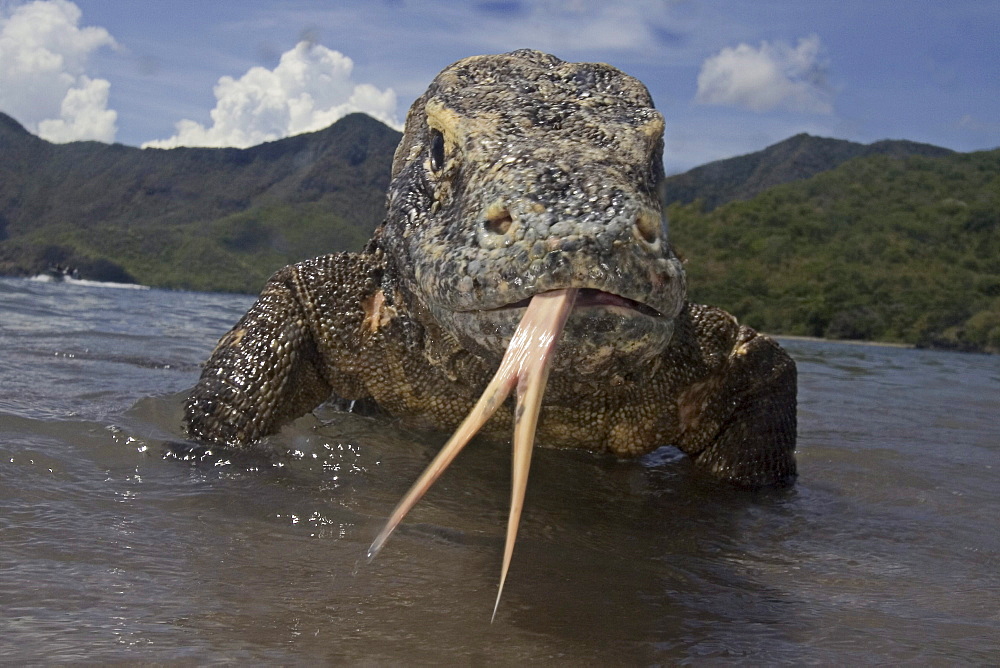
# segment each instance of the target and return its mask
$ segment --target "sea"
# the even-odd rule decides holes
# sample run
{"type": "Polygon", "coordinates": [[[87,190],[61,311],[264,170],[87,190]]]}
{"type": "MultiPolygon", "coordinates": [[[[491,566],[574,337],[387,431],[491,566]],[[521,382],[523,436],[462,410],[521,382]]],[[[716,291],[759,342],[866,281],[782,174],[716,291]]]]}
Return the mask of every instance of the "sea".
{"type": "Polygon", "coordinates": [[[253,302],[251,297],[21,279],[0,279],[0,664],[88,663],[348,665],[947,665],[1000,663],[1000,357],[818,341],[782,339],[799,367],[799,481],[790,491],[746,492],[709,480],[669,446],[636,460],[536,447],[518,543],[496,619],[490,623],[501,563],[510,484],[509,446],[475,440],[416,507],[374,562],[365,558],[369,544],[396,503],[448,436],[411,431],[389,419],[321,407],[247,453],[190,450],[181,425],[183,399],[217,340],[253,302]]]}

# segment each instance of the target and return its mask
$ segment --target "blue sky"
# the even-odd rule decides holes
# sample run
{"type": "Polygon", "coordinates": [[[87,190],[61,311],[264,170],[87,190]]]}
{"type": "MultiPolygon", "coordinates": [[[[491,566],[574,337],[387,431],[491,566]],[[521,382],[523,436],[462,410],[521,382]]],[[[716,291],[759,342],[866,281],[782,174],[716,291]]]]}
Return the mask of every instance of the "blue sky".
{"type": "Polygon", "coordinates": [[[350,111],[364,110],[398,127],[413,100],[440,69],[465,56],[532,47],[569,60],[608,62],[644,81],[667,120],[666,168],[673,173],[713,160],[754,151],[801,132],[868,143],[886,138],[909,139],[967,151],[1000,147],[1000,3],[995,0],[821,1],[794,0],[716,1],[499,0],[472,2],[453,0],[234,1],[36,0],[32,2],[0,0],[0,107],[34,132],[55,142],[86,138],[135,145],[247,145],[321,127],[350,111]]]}

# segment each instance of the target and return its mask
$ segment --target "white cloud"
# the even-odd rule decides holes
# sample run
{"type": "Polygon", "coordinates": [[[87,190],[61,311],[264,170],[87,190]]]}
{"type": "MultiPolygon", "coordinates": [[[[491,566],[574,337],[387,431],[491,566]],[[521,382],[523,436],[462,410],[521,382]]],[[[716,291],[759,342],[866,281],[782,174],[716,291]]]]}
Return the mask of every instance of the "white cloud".
{"type": "Polygon", "coordinates": [[[724,49],[704,61],[699,74],[696,101],[701,104],[739,106],[759,112],[779,109],[824,114],[832,113],[832,92],[826,81],[826,64],[820,59],[821,43],[816,35],[801,39],[795,48],[781,42],[770,43],[764,40],[758,49],[746,44],[724,49]]]}
{"type": "Polygon", "coordinates": [[[87,77],[86,72],[90,55],[102,47],[117,47],[116,42],[104,28],[79,26],[82,11],[68,0],[38,0],[14,8],[8,15],[0,15],[0,109],[16,118],[31,131],[48,140],[58,142],[84,140],[115,141],[117,113],[107,108],[109,81],[87,77]]]}
{"type": "Polygon", "coordinates": [[[38,135],[53,142],[69,142],[84,139],[94,139],[107,142],[113,142],[116,131],[116,111],[106,109],[110,87],[109,81],[82,76],[79,81],[79,87],[71,88],[66,94],[60,106],[60,119],[44,119],[38,123],[38,135]]]}
{"type": "Polygon", "coordinates": [[[246,147],[289,136],[322,129],[351,112],[363,112],[396,128],[401,127],[396,118],[396,95],[392,89],[381,90],[369,84],[357,84],[352,81],[353,60],[341,53],[308,41],[302,41],[281,56],[279,63],[273,70],[255,66],[238,79],[227,76],[220,78],[213,91],[218,102],[211,112],[212,124],[209,128],[188,118],[176,123],[177,133],[168,139],[145,142],[144,148],[170,148],[179,146],[246,147]]]}

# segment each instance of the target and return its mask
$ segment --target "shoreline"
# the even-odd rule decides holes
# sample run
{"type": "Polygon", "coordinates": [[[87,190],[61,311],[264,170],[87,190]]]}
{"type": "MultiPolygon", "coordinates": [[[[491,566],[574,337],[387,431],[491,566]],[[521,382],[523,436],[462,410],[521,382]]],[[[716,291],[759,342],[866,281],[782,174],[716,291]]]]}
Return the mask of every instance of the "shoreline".
{"type": "Polygon", "coordinates": [[[848,339],[830,339],[819,337],[797,335],[765,334],[776,340],[818,342],[859,346],[868,346],[940,352],[948,352],[966,354],[975,354],[991,356],[1000,354],[1000,352],[987,349],[961,349],[945,346],[938,346],[932,345],[924,346],[913,344],[894,342],[884,342],[848,339]]]}
{"type": "Polygon", "coordinates": [[[777,340],[805,341],[864,346],[889,347],[896,348],[917,349],[917,346],[913,344],[893,342],[885,342],[849,339],[829,339],[825,338],[799,335],[772,334],[768,333],[765,335],[777,340]]]}

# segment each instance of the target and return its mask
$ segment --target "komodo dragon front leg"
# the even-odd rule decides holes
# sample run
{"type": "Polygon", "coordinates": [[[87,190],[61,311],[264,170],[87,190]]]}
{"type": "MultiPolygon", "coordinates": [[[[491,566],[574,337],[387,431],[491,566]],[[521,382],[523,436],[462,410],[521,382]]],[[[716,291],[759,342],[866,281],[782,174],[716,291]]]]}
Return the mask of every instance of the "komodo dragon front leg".
{"type": "Polygon", "coordinates": [[[794,365],[770,339],[759,335],[738,345],[727,362],[725,376],[719,379],[725,384],[712,391],[715,379],[706,380],[707,386],[695,386],[682,396],[682,432],[677,443],[681,450],[690,455],[697,466],[718,478],[748,488],[785,485],[792,482],[796,474],[795,449],[797,424],[796,415],[796,370],[794,365]]]}
{"type": "Polygon", "coordinates": [[[353,344],[353,353],[358,354],[358,332],[365,316],[362,302],[366,292],[371,292],[375,270],[358,255],[337,253],[280,269],[269,281],[253,306],[217,344],[185,406],[188,433],[197,440],[234,447],[245,447],[310,411],[333,395],[351,400],[366,397],[362,384],[335,359],[353,344]],[[317,307],[327,312],[320,318],[317,307]]]}

